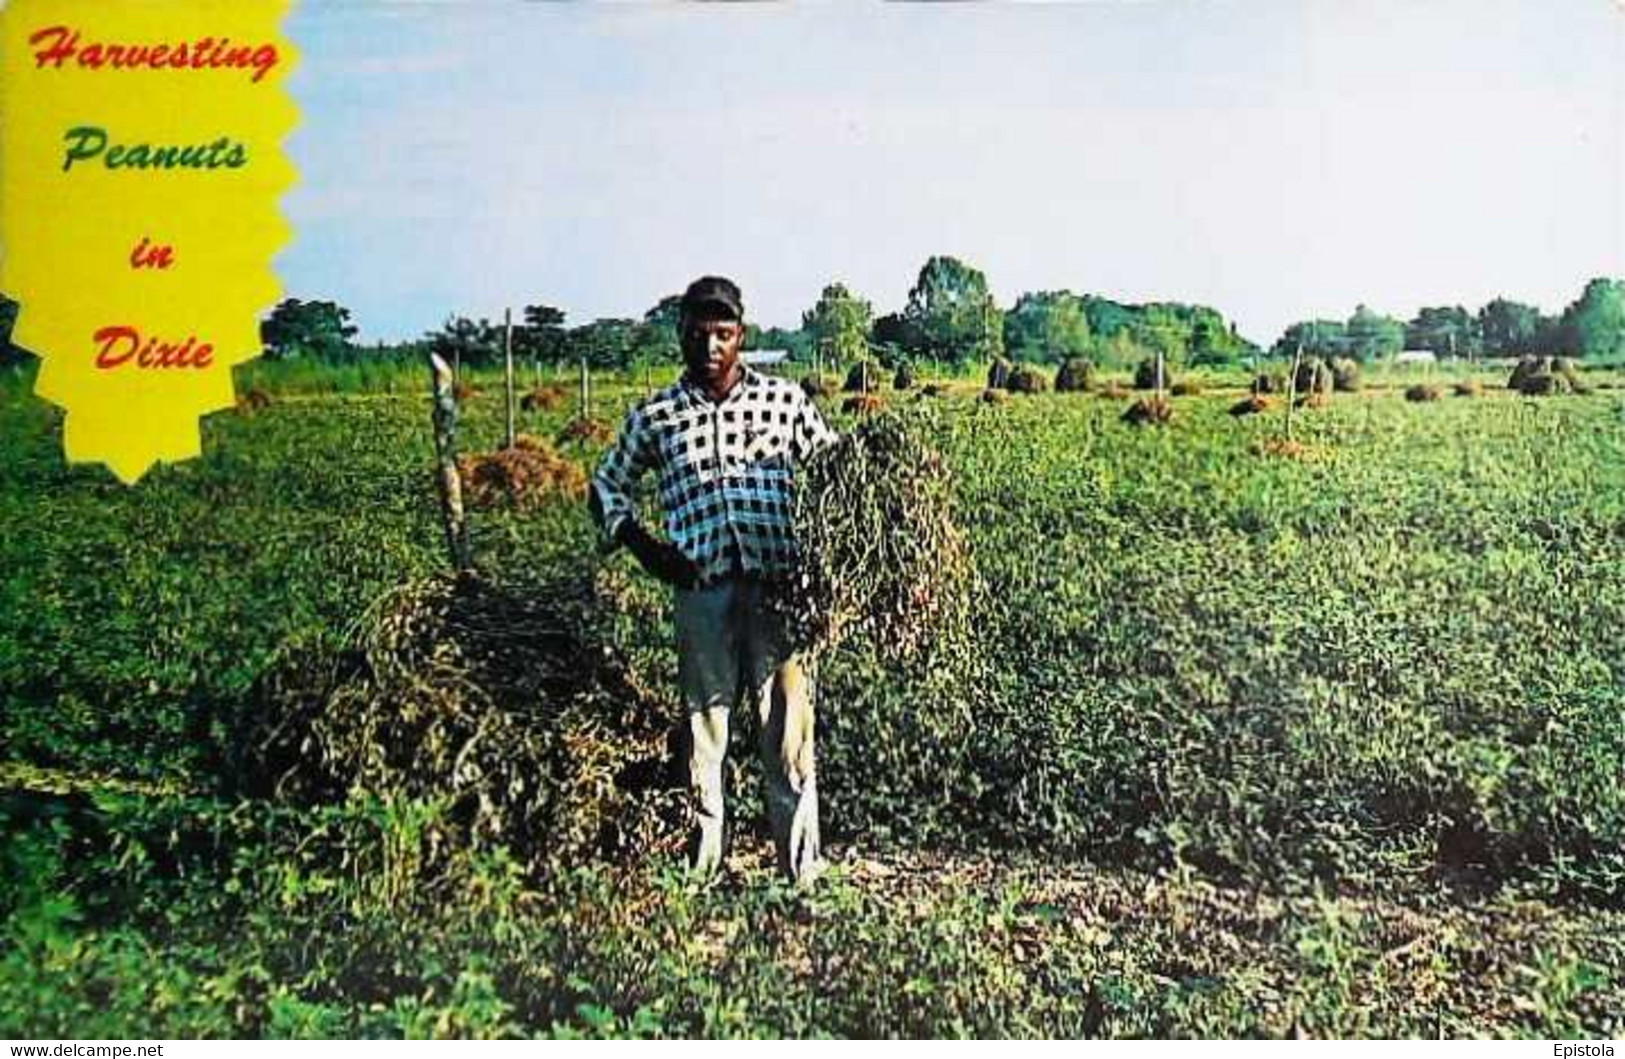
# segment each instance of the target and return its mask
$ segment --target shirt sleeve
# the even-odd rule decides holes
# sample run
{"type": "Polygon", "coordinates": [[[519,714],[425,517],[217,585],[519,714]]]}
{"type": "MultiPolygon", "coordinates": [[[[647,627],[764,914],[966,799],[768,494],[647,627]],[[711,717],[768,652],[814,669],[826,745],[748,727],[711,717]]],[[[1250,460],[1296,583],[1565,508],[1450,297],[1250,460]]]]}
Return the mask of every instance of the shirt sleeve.
{"type": "Polygon", "coordinates": [[[839,436],[828,424],[814,402],[808,397],[801,395],[796,412],[793,434],[793,456],[797,462],[803,461],[819,450],[837,441],[839,436]]]}
{"type": "Polygon", "coordinates": [[[592,501],[591,510],[600,534],[600,546],[606,551],[614,550],[616,533],[624,522],[634,515],[638,484],[644,473],[653,465],[654,438],[646,413],[640,408],[633,411],[624,424],[613,447],[608,451],[591,479],[592,501]]]}

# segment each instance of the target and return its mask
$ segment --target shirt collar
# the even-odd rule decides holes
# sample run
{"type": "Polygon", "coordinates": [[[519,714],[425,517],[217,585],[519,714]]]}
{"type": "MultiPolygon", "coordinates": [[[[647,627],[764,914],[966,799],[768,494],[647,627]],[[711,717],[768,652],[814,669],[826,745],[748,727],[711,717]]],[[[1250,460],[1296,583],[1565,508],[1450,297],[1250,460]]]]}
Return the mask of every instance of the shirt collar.
{"type": "Polygon", "coordinates": [[[706,404],[719,406],[730,405],[740,400],[747,389],[753,389],[761,377],[750,367],[742,363],[740,380],[721,401],[714,401],[708,391],[702,386],[689,379],[686,372],[681,376],[680,384],[692,399],[696,399],[706,404]]]}

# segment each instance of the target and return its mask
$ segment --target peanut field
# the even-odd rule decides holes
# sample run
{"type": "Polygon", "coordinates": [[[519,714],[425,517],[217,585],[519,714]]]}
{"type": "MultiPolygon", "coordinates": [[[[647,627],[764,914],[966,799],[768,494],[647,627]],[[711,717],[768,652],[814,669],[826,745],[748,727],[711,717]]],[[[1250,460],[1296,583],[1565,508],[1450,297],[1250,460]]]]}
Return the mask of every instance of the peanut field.
{"type": "MultiPolygon", "coordinates": [[[[1249,378],[1213,375],[1160,426],[1124,423],[1130,399],[1079,391],[982,400],[979,379],[879,397],[929,438],[953,476],[955,508],[985,588],[962,659],[900,669],[854,640],[819,667],[819,782],[833,871],[805,894],[775,881],[761,819],[750,726],[740,724],[729,787],[738,833],[729,876],[707,888],[685,880],[671,833],[654,824],[676,781],[658,735],[677,718],[668,598],[623,555],[600,555],[580,496],[569,489],[516,505],[485,497],[469,513],[484,607],[530,616],[458,641],[485,674],[537,647],[523,621],[556,621],[572,656],[613,668],[619,698],[580,698],[506,744],[543,770],[524,841],[422,784],[281,783],[332,701],[310,688],[393,689],[366,651],[400,589],[446,578],[425,370],[327,393],[314,376],[255,375],[262,399],[205,420],[203,458],[157,469],[135,488],[62,460],[60,416],[16,376],[0,393],[0,1037],[374,1036],[1618,1036],[1625,1026],[1625,377],[1587,371],[1587,392],[1525,398],[1485,371],[1477,393],[1415,400],[1401,374],[1295,412],[1287,445],[1280,398],[1264,414],[1232,415],[1249,378]]],[[[566,401],[521,412],[519,428],[588,471],[605,447],[566,401]]],[[[462,450],[488,454],[503,442],[501,379],[475,377],[462,405],[462,450]]],[[[597,379],[592,413],[612,429],[646,382],[597,379]]],[[[490,699],[530,693],[517,672],[490,699]]]]}

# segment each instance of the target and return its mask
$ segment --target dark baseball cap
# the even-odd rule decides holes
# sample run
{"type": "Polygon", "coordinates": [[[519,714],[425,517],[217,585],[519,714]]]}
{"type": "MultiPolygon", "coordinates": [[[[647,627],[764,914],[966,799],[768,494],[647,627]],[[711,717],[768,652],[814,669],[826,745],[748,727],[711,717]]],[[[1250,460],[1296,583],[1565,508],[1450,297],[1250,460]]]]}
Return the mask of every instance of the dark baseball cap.
{"type": "Polygon", "coordinates": [[[721,309],[735,320],[743,320],[743,302],[739,287],[729,279],[717,276],[705,276],[691,283],[682,297],[681,310],[685,316],[701,315],[705,310],[721,309]]]}

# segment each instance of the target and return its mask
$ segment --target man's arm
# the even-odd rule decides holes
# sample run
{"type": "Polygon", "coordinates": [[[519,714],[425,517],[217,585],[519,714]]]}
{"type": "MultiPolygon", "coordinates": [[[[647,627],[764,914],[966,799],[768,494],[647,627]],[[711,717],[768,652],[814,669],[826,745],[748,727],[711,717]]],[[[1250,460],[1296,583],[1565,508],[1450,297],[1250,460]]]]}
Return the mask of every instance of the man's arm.
{"type": "Polygon", "coordinates": [[[698,578],[694,564],[673,544],[655,539],[635,519],[636,490],[639,480],[654,465],[654,437],[642,409],[637,409],[629,416],[615,444],[605,457],[593,477],[589,491],[589,510],[599,530],[601,547],[607,552],[618,546],[626,546],[649,573],[660,580],[681,588],[691,587],[698,578]]]}
{"type": "Polygon", "coordinates": [[[606,552],[625,542],[620,539],[626,523],[633,520],[638,482],[653,464],[653,436],[643,411],[639,407],[628,416],[613,446],[606,454],[591,479],[589,490],[589,509],[600,534],[600,543],[606,552]]]}
{"type": "Polygon", "coordinates": [[[839,436],[828,424],[811,398],[801,394],[797,405],[792,435],[792,452],[796,461],[801,462],[820,449],[837,441],[839,436]]]}

